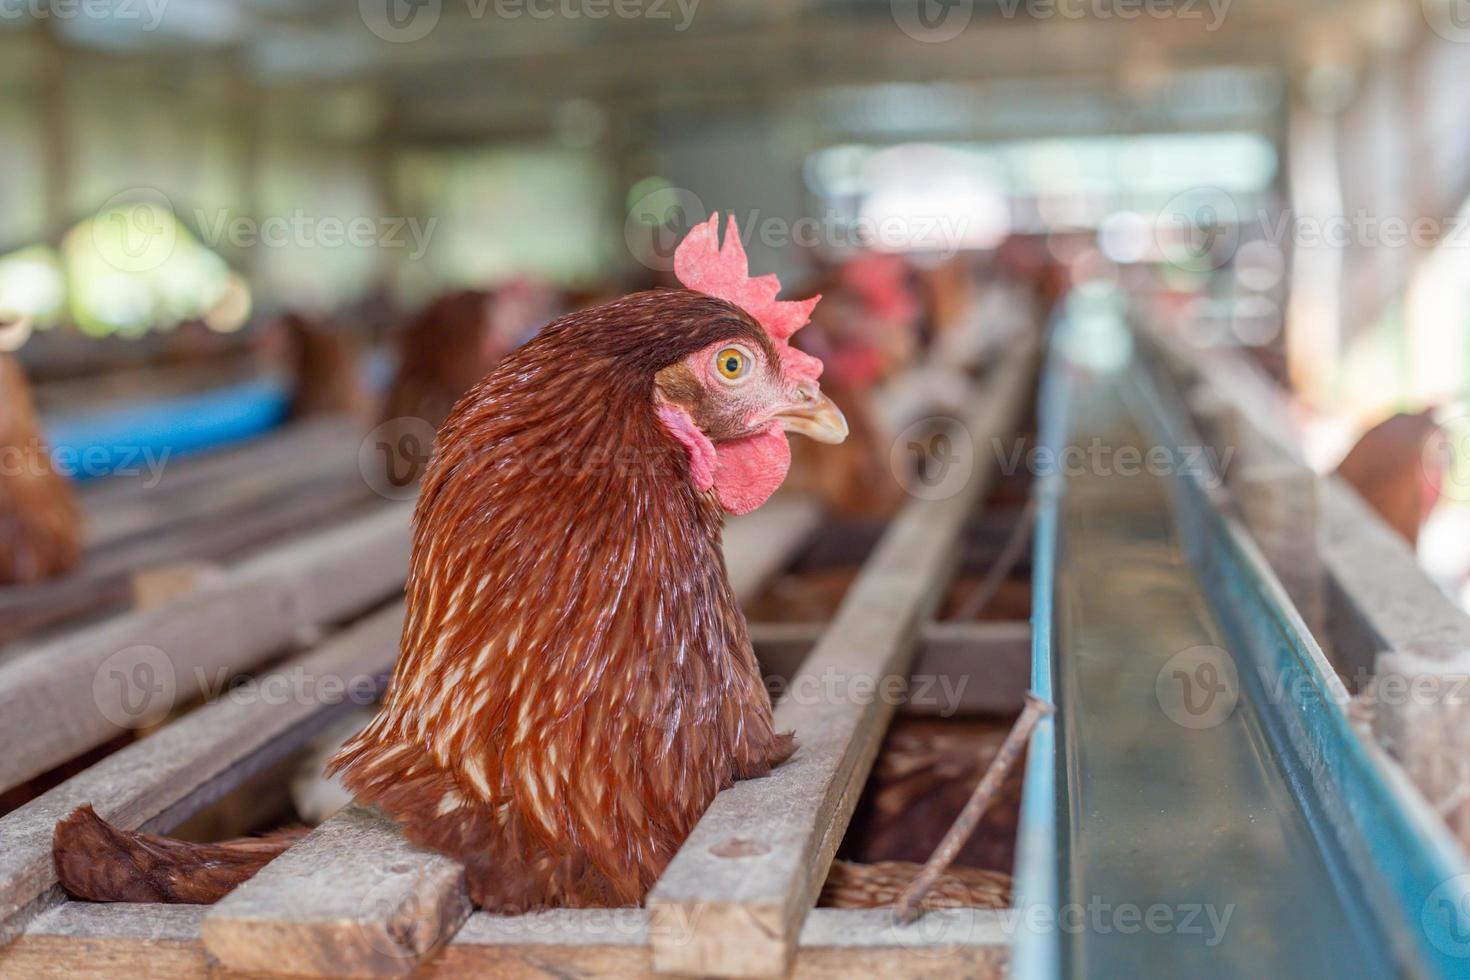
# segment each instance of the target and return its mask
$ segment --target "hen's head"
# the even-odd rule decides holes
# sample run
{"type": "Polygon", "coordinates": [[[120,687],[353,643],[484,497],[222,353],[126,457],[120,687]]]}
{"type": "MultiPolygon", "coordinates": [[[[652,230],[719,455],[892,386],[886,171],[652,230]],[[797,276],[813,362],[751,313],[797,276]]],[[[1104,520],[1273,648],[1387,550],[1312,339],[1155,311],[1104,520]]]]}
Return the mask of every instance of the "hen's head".
{"type": "Polygon", "coordinates": [[[787,432],[797,432],[824,443],[841,443],[849,430],[840,409],[820,391],[821,361],[791,346],[788,338],[806,322],[819,297],[800,302],[778,301],[779,283],[774,275],[751,278],[733,215],[721,248],[718,215],[692,230],[675,253],[675,270],[683,286],[733,304],[726,329],[656,374],[655,395],[660,422],[688,451],[690,479],[700,491],[713,489],[724,508],[740,515],[762,504],[782,482],[791,463],[787,432]]]}

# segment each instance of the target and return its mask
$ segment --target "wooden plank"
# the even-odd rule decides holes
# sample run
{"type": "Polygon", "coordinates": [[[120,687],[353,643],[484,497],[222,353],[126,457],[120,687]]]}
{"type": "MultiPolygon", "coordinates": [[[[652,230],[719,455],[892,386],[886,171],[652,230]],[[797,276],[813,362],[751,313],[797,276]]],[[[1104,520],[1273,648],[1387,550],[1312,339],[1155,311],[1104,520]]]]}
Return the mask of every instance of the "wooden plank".
{"type": "MultiPolygon", "coordinates": [[[[440,954],[415,975],[444,978],[477,975],[557,977],[580,976],[646,976],[652,971],[653,949],[661,936],[667,945],[689,941],[688,932],[661,933],[669,924],[659,925],[647,911],[639,909],[604,910],[556,910],[508,918],[476,912],[440,954]]],[[[860,974],[899,978],[953,976],[984,978],[1003,976],[1009,959],[1009,940],[1002,913],[993,910],[955,909],[926,913],[922,925],[897,926],[888,909],[856,910],[816,909],[809,916],[800,933],[790,976],[796,978],[845,978],[860,974]]]]}
{"type": "Polygon", "coordinates": [[[0,589],[0,641],[12,641],[33,632],[84,615],[102,615],[128,602],[133,574],[140,569],[191,559],[225,559],[268,543],[291,532],[350,514],[373,498],[359,479],[338,480],[307,487],[293,497],[279,500],[264,499],[249,506],[161,534],[138,537],[88,555],[77,574],[34,584],[0,589]]]}
{"type": "Polygon", "coordinates": [[[363,435],[349,418],[323,417],[291,424],[268,436],[246,442],[230,449],[201,453],[163,462],[163,473],[156,485],[152,485],[146,473],[137,477],[115,476],[81,485],[81,503],[88,513],[99,514],[119,510],[133,503],[218,486],[249,475],[281,470],[300,460],[332,453],[332,447],[351,446],[354,455],[363,435]]]}
{"type": "Polygon", "coordinates": [[[161,566],[140,570],[132,576],[132,595],[134,608],[144,610],[165,606],[180,597],[196,590],[211,581],[217,581],[225,573],[218,563],[203,561],[181,561],[161,566]]]}
{"type": "Polygon", "coordinates": [[[50,980],[108,980],[125,977],[146,977],[152,980],[182,980],[207,977],[208,970],[199,932],[203,906],[141,904],[114,905],[67,901],[36,917],[23,935],[0,950],[0,976],[50,980]]]}
{"type": "Polygon", "coordinates": [[[921,624],[934,608],[959,558],[965,526],[997,476],[992,439],[1006,439],[1018,424],[1033,381],[1033,346],[1017,345],[966,423],[975,451],[973,473],[952,497],[911,501],[895,519],[846,596],[828,631],[794,678],[776,709],[776,729],[795,731],[800,745],[795,755],[765,778],[740,782],[718,796],[649,895],[655,970],[721,976],[778,976],[789,969],[803,920],[811,909],[856,802],[893,709],[889,700],[873,694],[893,676],[905,677],[921,624]],[[756,842],[730,857],[730,841],[756,842]]]}
{"type": "Polygon", "coordinates": [[[728,577],[738,601],[748,602],[756,598],[767,582],[786,567],[812,536],[823,518],[819,501],[804,496],[781,495],[755,511],[728,521],[723,534],[723,547],[728,577]]]}
{"type": "MultiPolygon", "coordinates": [[[[197,526],[226,515],[254,501],[274,500],[305,492],[322,483],[356,482],[365,495],[368,489],[357,466],[357,445],[348,433],[327,428],[309,442],[290,441],[301,450],[291,459],[260,463],[261,450],[239,450],[251,465],[226,479],[214,479],[200,485],[176,489],[168,481],[170,470],[165,466],[165,477],[154,489],[124,500],[102,502],[83,496],[85,515],[85,543],[92,554],[141,535],[156,535],[177,526],[197,526]]],[[[279,453],[274,446],[270,455],[279,453]]]]}
{"type": "Polygon", "coordinates": [[[377,810],[353,805],[346,808],[213,907],[204,917],[202,935],[207,952],[227,969],[315,976],[398,976],[411,971],[458,929],[471,910],[462,866],[451,858],[412,846],[403,839],[393,821],[377,810]]]}
{"type": "MultiPolygon", "coordinates": [[[[136,904],[109,906],[67,902],[37,918],[20,938],[0,952],[0,974],[56,980],[142,976],[167,980],[240,976],[221,964],[210,964],[200,937],[208,907],[136,904]]],[[[859,973],[898,978],[971,977],[983,980],[1005,976],[1013,930],[1005,912],[974,909],[935,910],[913,925],[896,926],[887,910],[815,909],[804,924],[791,976],[816,980],[849,977],[859,973]]],[[[487,975],[562,978],[570,976],[643,976],[652,971],[648,913],[640,909],[560,910],[503,918],[480,912],[473,913],[453,938],[414,974],[422,979],[487,975]]]]}
{"type": "Polygon", "coordinates": [[[919,649],[911,673],[909,695],[900,710],[903,714],[942,717],[982,714],[1014,714],[1021,710],[1030,685],[1032,625],[1025,621],[941,622],[927,624],[922,630],[919,649]]]}
{"type": "MultiPolygon", "coordinates": [[[[907,695],[898,710],[900,714],[944,717],[980,714],[1011,714],[1020,711],[1030,681],[1031,625],[1024,621],[937,622],[924,624],[911,670],[907,695]]],[[[819,641],[827,625],[820,623],[751,623],[749,631],[764,673],[779,678],[790,678],[819,641]]]]}
{"type": "Polygon", "coordinates": [[[233,567],[216,581],[161,607],[125,615],[25,652],[0,665],[0,743],[7,747],[0,759],[0,790],[24,781],[130,728],[155,721],[163,712],[198,695],[203,680],[223,671],[246,671],[285,646],[302,627],[325,624],[358,612],[399,590],[408,570],[410,504],[396,504],[266,553],[233,567]]]}
{"type": "Polygon", "coordinates": [[[396,655],[403,613],[401,603],[395,603],[338,634],[313,651],[261,676],[252,697],[236,692],[215,701],[110,756],[6,816],[0,820],[0,944],[15,936],[29,918],[60,899],[51,854],[54,825],[79,805],[90,802],[103,818],[125,828],[162,832],[298,748],[341,713],[375,696],[396,655]]]}

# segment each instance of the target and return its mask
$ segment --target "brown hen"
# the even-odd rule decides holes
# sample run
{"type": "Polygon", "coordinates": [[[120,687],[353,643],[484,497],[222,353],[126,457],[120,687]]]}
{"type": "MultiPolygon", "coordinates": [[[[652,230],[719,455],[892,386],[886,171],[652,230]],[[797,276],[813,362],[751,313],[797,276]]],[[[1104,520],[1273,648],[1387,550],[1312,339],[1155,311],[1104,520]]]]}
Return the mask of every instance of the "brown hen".
{"type": "MultiPolygon", "coordinates": [[[[676,270],[690,290],[646,292],[559,319],[510,355],[458,404],[442,430],[418,499],[402,649],[382,711],[333,761],[355,794],[397,818],[408,838],[464,861],[471,896],[480,906],[506,912],[542,907],[637,904],[714,797],[735,779],[762,775],[793,752],[792,735],[774,732],[771,705],[723,565],[720,541],[724,510],[744,514],[774,493],[790,465],[786,430],[834,442],[845,436],[845,421],[817,385],[820,363],[786,343],[815,302],[778,302],[776,278],[749,279],[733,222],[721,248],[714,219],[691,233],[676,255],[676,270]]],[[[98,835],[63,834],[58,827],[57,866],[67,890],[99,899],[120,893],[111,855],[77,851],[98,835]]],[[[125,851],[134,842],[156,883],[179,880],[136,835],[119,832],[125,851]]],[[[219,853],[171,853],[171,864],[218,872],[219,853]]]]}
{"type": "Polygon", "coordinates": [[[75,567],[81,557],[81,515],[69,481],[56,471],[39,426],[25,374],[16,359],[0,353],[0,471],[0,584],[30,583],[64,573],[75,567]]]}

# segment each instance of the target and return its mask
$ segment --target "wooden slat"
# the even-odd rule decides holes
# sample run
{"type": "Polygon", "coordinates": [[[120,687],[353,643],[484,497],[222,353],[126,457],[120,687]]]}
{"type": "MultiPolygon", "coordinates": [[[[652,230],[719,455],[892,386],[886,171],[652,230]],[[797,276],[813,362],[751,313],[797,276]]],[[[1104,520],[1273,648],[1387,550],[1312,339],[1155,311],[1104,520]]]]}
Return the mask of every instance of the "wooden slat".
{"type": "Polygon", "coordinates": [[[249,441],[229,449],[196,454],[164,461],[163,475],[156,485],[148,485],[147,476],[115,476],[81,485],[81,501],[88,513],[100,513],[122,509],[140,500],[159,498],[225,484],[242,477],[284,468],[303,459],[331,453],[334,447],[351,446],[354,454],[362,436],[353,420],[341,417],[324,417],[295,423],[267,436],[249,441]]]}
{"type": "Polygon", "coordinates": [[[778,976],[789,968],[802,922],[812,906],[852,812],[894,706],[872,693],[891,675],[906,676],[920,626],[936,605],[959,557],[964,527],[995,480],[997,465],[991,439],[1006,439],[1018,424],[1033,381],[1033,348],[1023,344],[1012,352],[966,423],[974,449],[975,469],[966,484],[948,499],[911,501],[895,519],[846,596],[827,633],[795,677],[776,709],[776,729],[795,731],[800,745],[795,755],[765,778],[740,782],[718,796],[649,895],[655,967],[658,971],[723,976],[778,976]],[[724,845],[733,840],[756,842],[732,858],[724,845]]]}
{"type": "Polygon", "coordinates": [[[1342,637],[1342,645],[1355,647],[1353,659],[1366,664],[1373,654],[1395,648],[1433,660],[1450,661],[1470,651],[1470,616],[1425,576],[1413,552],[1342,479],[1333,477],[1323,480],[1322,495],[1324,519],[1323,556],[1340,596],[1335,608],[1356,618],[1352,624],[1362,632],[1342,637]]]}
{"type": "MultiPolygon", "coordinates": [[[[911,670],[908,696],[899,708],[900,714],[931,716],[987,714],[1011,714],[1021,710],[1030,679],[1031,627],[1026,621],[983,621],[979,622],[933,622],[923,626],[911,670]]],[[[750,632],[763,670],[768,676],[790,678],[820,640],[826,623],[751,623],[750,632]]]]}
{"type": "Polygon", "coordinates": [[[79,571],[74,575],[34,584],[0,589],[0,641],[12,641],[82,615],[101,616],[127,601],[134,571],[187,559],[226,559],[306,527],[315,526],[353,512],[373,498],[358,478],[340,479],[301,488],[301,492],[287,499],[265,499],[205,521],[134,539],[88,555],[79,571]]]}
{"type": "MultiPolygon", "coordinates": [[[[0,975],[53,980],[139,976],[167,980],[239,976],[219,964],[210,964],[200,937],[208,907],[137,904],[112,906],[67,902],[38,917],[10,947],[0,949],[0,975]]],[[[815,909],[804,924],[792,973],[793,978],[845,978],[860,974],[899,978],[969,977],[981,980],[1004,977],[1009,959],[1011,932],[1006,911],[961,909],[931,911],[914,925],[896,926],[887,910],[815,909]]],[[[559,910],[509,918],[474,912],[448,944],[417,970],[418,978],[481,976],[643,976],[651,971],[648,912],[640,909],[559,910]]]]}
{"type": "Polygon", "coordinates": [[[407,844],[389,818],[373,809],[350,805],[213,907],[203,921],[203,941],[211,956],[227,969],[315,976],[393,976],[406,974],[457,930],[471,910],[462,866],[451,858],[407,844]]]}
{"type": "Polygon", "coordinates": [[[157,609],[128,614],[24,653],[0,665],[0,766],[0,790],[15,785],[77,755],[167,707],[190,700],[218,671],[246,671],[283,646],[304,626],[329,623],[363,609],[399,590],[407,572],[410,505],[401,503],[278,548],[234,567],[214,582],[157,609]]]}
{"type": "Polygon", "coordinates": [[[9,945],[0,947],[0,976],[46,980],[112,980],[129,977],[146,977],[150,980],[194,980],[208,976],[205,954],[199,936],[203,906],[140,904],[113,905],[67,901],[36,917],[24,934],[9,945]]]}
{"type": "MultiPolygon", "coordinates": [[[[1004,914],[993,910],[957,909],[929,912],[919,924],[897,926],[889,909],[860,910],[815,909],[802,927],[790,974],[794,978],[846,978],[861,975],[901,978],[966,977],[1001,978],[1010,957],[1004,914]]],[[[479,975],[560,977],[605,976],[646,976],[652,971],[652,952],[662,928],[642,909],[558,910],[509,918],[476,912],[437,957],[427,963],[416,976],[443,978],[479,975]]],[[[688,933],[674,932],[661,937],[674,945],[689,939],[688,933]]]]}
{"type": "Polygon", "coordinates": [[[164,478],[155,488],[112,500],[83,495],[85,544],[94,551],[143,534],[155,534],[176,526],[210,520],[255,500],[275,498],[329,480],[354,480],[365,493],[368,489],[358,469],[357,443],[350,432],[332,428],[313,431],[313,440],[283,439],[297,454],[286,458],[277,445],[235,451],[246,463],[231,458],[228,472],[221,461],[215,469],[223,475],[178,489],[166,479],[172,471],[165,465],[164,478]]]}
{"type": "Polygon", "coordinates": [[[255,697],[228,696],[207,705],[110,756],[0,819],[0,944],[15,936],[29,918],[60,899],[51,857],[52,834],[56,823],[79,805],[90,802],[103,818],[123,827],[165,831],[253,775],[302,746],[309,737],[373,691],[395,658],[402,619],[402,604],[395,603],[338,634],[315,650],[261,676],[255,697]]]}

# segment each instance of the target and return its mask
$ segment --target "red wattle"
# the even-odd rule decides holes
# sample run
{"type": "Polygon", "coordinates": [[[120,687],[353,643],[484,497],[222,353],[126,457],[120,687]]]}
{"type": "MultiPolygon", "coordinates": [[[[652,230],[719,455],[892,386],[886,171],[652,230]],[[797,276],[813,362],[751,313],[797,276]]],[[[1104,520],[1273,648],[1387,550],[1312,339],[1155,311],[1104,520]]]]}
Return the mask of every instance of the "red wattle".
{"type": "Polygon", "coordinates": [[[760,506],[774,493],[786,476],[791,460],[789,443],[780,423],[773,421],[766,429],[755,435],[718,444],[715,448],[714,485],[719,502],[728,511],[737,515],[746,514],[760,506]]]}

